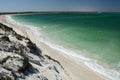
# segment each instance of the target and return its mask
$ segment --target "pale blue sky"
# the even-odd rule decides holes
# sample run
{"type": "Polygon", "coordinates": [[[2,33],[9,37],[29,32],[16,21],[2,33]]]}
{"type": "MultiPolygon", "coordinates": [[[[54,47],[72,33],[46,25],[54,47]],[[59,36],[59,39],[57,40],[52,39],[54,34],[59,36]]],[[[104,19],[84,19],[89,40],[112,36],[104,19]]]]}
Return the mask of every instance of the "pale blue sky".
{"type": "Polygon", "coordinates": [[[117,11],[117,12],[119,11],[120,13],[120,0],[0,0],[0,12],[4,12],[7,11],[5,12],[14,11],[117,11]]]}

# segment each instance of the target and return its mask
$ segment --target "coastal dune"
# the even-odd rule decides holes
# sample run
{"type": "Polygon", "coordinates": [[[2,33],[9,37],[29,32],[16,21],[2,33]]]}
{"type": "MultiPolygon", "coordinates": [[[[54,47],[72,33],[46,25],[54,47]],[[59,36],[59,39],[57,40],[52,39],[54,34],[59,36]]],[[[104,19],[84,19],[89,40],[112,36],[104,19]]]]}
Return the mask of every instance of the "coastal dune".
{"type": "MultiPolygon", "coordinates": [[[[16,24],[8,22],[6,16],[2,15],[1,17],[0,15],[0,23],[4,24],[8,26],[13,29],[16,33],[17,34],[23,36],[24,39],[27,39],[23,41],[25,42],[21,41],[19,41],[19,40],[10,36],[10,39],[14,41],[13,42],[17,41],[18,42],[22,44],[22,45],[26,45],[26,40],[30,41],[33,44],[34,43],[40,52],[38,53],[43,53],[38,55],[28,54],[28,56],[29,56],[33,58],[33,59],[37,59],[38,62],[37,63],[36,60],[30,60],[29,58],[30,63],[27,65],[31,64],[33,68],[37,68],[38,72],[41,72],[43,74],[44,73],[43,77],[44,79],[42,80],[110,80],[97,73],[91,70],[82,63],[78,62],[80,63],[77,62],[73,59],[67,55],[62,52],[59,51],[53,48],[52,48],[44,43],[39,41],[38,39],[31,30],[23,26],[20,26],[16,24]],[[38,56],[41,56],[46,58],[42,60],[45,61],[47,61],[45,62],[49,64],[48,65],[44,65],[44,69],[42,69],[43,71],[43,73],[39,70],[41,70],[40,64],[39,66],[38,64],[39,60],[40,62],[41,60],[38,56]],[[51,67],[51,65],[56,67],[57,68],[59,69],[54,71],[56,71],[56,72],[52,71],[48,71],[50,70],[45,67],[51,67]],[[54,75],[57,75],[57,77],[56,79],[54,75]],[[57,72],[60,72],[59,75],[57,72]],[[45,71],[47,72],[44,72],[45,71]],[[46,76],[48,77],[45,77],[46,76]]],[[[36,76],[36,74],[31,75],[33,76],[29,76],[26,78],[31,78],[31,79],[35,77],[36,79],[33,80],[41,80],[43,79],[38,79],[34,76],[36,76]]],[[[6,52],[4,53],[8,54],[6,53],[11,54],[11,53],[6,52]]],[[[4,52],[0,52],[2,55],[3,53],[4,52]]],[[[21,55],[20,58],[22,57],[21,55]]],[[[18,56],[17,54],[16,56],[18,56]]],[[[37,75],[39,75],[38,73],[37,75]]]]}

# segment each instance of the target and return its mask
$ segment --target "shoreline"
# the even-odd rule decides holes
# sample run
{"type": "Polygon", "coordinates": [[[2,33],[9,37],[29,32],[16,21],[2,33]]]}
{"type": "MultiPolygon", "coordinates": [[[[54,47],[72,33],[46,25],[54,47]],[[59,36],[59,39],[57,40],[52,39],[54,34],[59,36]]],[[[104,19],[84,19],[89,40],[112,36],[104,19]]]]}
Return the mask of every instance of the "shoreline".
{"type": "Polygon", "coordinates": [[[48,55],[54,59],[60,62],[62,66],[63,66],[65,70],[69,75],[72,79],[73,80],[90,80],[88,79],[95,80],[106,80],[108,79],[104,77],[99,74],[98,74],[91,70],[82,63],[78,63],[70,57],[62,52],[61,52],[50,47],[44,43],[43,42],[39,42],[39,41],[34,38],[36,38],[32,33],[31,31],[24,29],[21,27],[17,25],[13,24],[7,23],[5,19],[5,17],[4,15],[2,22],[3,23],[11,27],[12,25],[12,27],[17,33],[25,36],[31,39],[32,41],[33,42],[42,50],[43,54],[48,55]]]}

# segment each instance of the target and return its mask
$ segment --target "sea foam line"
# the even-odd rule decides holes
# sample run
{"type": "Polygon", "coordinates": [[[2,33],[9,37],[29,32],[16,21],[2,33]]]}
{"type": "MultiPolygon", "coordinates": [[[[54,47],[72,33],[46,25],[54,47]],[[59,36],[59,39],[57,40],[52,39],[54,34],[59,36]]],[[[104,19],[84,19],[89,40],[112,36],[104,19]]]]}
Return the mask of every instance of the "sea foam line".
{"type": "Polygon", "coordinates": [[[97,61],[83,56],[76,54],[76,52],[72,51],[67,49],[62,46],[53,44],[42,39],[44,38],[40,37],[41,35],[39,30],[41,30],[33,26],[22,24],[20,22],[16,22],[14,19],[13,20],[11,16],[7,16],[6,18],[7,22],[12,23],[10,24],[15,24],[19,26],[28,28],[34,35],[35,36],[40,39],[37,39],[41,41],[39,42],[42,42],[46,44],[52,48],[53,48],[64,53],[69,56],[73,58],[74,60],[79,61],[83,63],[85,64],[83,65],[85,65],[90,69],[95,72],[100,74],[107,78],[111,79],[112,80],[120,80],[120,72],[114,70],[108,69],[106,69],[102,66],[97,63],[97,61]]]}

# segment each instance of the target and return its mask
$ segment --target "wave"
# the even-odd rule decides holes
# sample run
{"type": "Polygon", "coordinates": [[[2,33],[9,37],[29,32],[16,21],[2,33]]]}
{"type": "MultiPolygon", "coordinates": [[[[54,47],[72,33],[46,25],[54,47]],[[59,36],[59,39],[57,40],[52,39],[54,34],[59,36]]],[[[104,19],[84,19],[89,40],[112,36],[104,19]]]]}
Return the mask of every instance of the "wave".
{"type": "Polygon", "coordinates": [[[13,16],[6,16],[6,18],[7,22],[11,24],[11,23],[14,24],[15,24],[24,28],[26,28],[30,30],[33,34],[35,36],[39,39],[36,40],[40,40],[39,41],[44,43],[52,48],[56,49],[56,50],[60,51],[69,56],[75,60],[81,62],[85,65],[87,66],[85,67],[87,67],[93,71],[97,73],[102,75],[103,76],[112,80],[120,80],[120,71],[113,70],[111,69],[107,69],[97,63],[97,60],[96,60],[82,56],[83,55],[79,55],[74,51],[72,51],[63,47],[64,46],[54,44],[47,41],[43,39],[41,35],[42,35],[40,32],[40,30],[43,30],[34,26],[24,24],[14,20],[12,17],[13,16]]]}

